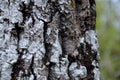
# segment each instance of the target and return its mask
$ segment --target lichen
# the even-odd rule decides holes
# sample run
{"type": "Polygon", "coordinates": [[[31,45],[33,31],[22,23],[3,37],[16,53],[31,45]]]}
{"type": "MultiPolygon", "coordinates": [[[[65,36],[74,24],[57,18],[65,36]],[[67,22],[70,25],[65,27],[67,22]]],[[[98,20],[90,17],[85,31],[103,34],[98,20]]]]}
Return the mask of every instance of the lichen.
{"type": "Polygon", "coordinates": [[[27,37],[24,35],[22,35],[20,40],[19,43],[19,48],[22,48],[27,49],[29,45],[30,41],[29,42],[29,37],[27,37]]]}
{"type": "Polygon", "coordinates": [[[80,37],[79,40],[80,43],[84,43],[84,37],[80,37]]]}
{"type": "Polygon", "coordinates": [[[59,0],[58,3],[60,4],[60,8],[61,8],[60,12],[65,12],[63,11],[68,12],[67,8],[66,10],[66,5],[68,5],[68,1],[66,0],[59,0]]]}
{"type": "Polygon", "coordinates": [[[62,55],[62,51],[60,43],[58,37],[58,30],[56,30],[56,34],[57,32],[55,43],[53,43],[52,55],[50,59],[51,62],[59,63],[59,57],[61,53],[62,55]]]}
{"type": "Polygon", "coordinates": [[[100,80],[100,72],[98,68],[94,68],[93,70],[94,76],[94,80],[100,80]]]}
{"type": "Polygon", "coordinates": [[[51,29],[49,27],[47,30],[47,35],[50,35],[51,31],[51,29]]]}
{"type": "Polygon", "coordinates": [[[98,51],[98,47],[99,47],[96,33],[94,30],[89,30],[85,32],[85,41],[89,44],[93,46],[91,46],[93,50],[98,51]]]}
{"type": "Polygon", "coordinates": [[[27,6],[30,2],[30,0],[21,0],[21,2],[24,2],[27,6]]]}
{"type": "Polygon", "coordinates": [[[36,6],[37,5],[38,7],[42,6],[40,7],[45,7],[47,2],[47,0],[34,0],[36,6]]]}
{"type": "Polygon", "coordinates": [[[97,61],[93,60],[92,63],[93,66],[98,67],[99,67],[99,65],[97,61]]]}
{"type": "Polygon", "coordinates": [[[59,61],[61,62],[59,63],[58,63],[55,65],[51,67],[51,71],[53,71],[50,73],[56,77],[55,79],[58,78],[59,79],[66,78],[64,79],[69,80],[69,76],[68,75],[67,70],[69,63],[68,58],[67,60],[67,55],[59,61]]]}
{"type": "Polygon", "coordinates": [[[75,62],[71,64],[69,68],[70,73],[72,77],[80,79],[78,78],[80,77],[81,78],[85,78],[87,75],[87,71],[86,67],[81,65],[80,67],[77,66],[79,65],[75,62]]]}

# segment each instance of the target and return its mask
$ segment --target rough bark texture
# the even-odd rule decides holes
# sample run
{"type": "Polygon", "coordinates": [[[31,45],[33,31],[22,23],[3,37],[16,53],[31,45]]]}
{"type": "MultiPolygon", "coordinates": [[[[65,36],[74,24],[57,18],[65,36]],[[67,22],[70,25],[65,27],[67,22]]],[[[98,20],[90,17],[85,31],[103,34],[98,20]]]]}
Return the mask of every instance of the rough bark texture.
{"type": "Polygon", "coordinates": [[[99,64],[98,63],[99,60],[98,45],[95,28],[95,21],[96,17],[95,2],[94,0],[0,0],[0,80],[100,80],[99,64]]]}

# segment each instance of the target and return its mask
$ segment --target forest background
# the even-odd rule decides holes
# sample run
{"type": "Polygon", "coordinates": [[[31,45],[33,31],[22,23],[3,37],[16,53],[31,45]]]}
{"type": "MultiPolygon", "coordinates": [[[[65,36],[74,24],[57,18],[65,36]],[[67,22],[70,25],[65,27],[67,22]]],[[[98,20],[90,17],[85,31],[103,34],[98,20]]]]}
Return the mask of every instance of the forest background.
{"type": "Polygon", "coordinates": [[[96,25],[98,34],[99,46],[100,46],[99,49],[101,55],[101,59],[100,63],[101,67],[101,80],[120,80],[120,0],[96,0],[97,12],[97,16],[96,23],[97,23],[96,25]]]}

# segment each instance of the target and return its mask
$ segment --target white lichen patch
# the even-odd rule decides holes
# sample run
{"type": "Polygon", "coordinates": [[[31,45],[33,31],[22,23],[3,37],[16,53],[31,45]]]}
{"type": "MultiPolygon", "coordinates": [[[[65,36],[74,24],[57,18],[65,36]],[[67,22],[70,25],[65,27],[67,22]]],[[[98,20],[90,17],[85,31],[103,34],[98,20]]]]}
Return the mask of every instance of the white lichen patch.
{"type": "Polygon", "coordinates": [[[12,23],[21,22],[23,21],[23,17],[21,12],[17,9],[19,9],[19,4],[13,4],[9,7],[10,9],[9,14],[8,18],[9,16],[9,19],[12,23]]]}
{"type": "Polygon", "coordinates": [[[29,80],[34,80],[34,76],[32,74],[29,78],[29,80]]]}
{"type": "Polygon", "coordinates": [[[11,65],[5,62],[4,61],[4,65],[3,63],[1,68],[3,69],[1,71],[0,69],[1,73],[0,79],[3,80],[7,80],[11,79],[11,75],[12,69],[11,65]]]}
{"type": "Polygon", "coordinates": [[[10,29],[9,31],[10,28],[8,27],[12,27],[5,24],[0,24],[0,47],[2,48],[6,47],[4,46],[8,44],[6,43],[9,43],[10,38],[11,34],[10,36],[10,29]],[[3,32],[7,31],[6,32],[6,33],[3,32]],[[9,28],[9,29],[8,30],[8,28],[9,28]],[[4,33],[4,34],[3,35],[3,33],[4,33]]]}
{"type": "Polygon", "coordinates": [[[73,70],[77,67],[77,63],[75,62],[71,64],[69,68],[69,70],[73,70]]]}
{"type": "Polygon", "coordinates": [[[36,6],[37,5],[39,7],[45,7],[45,6],[47,2],[47,0],[34,0],[36,6]]]}
{"type": "Polygon", "coordinates": [[[57,54],[55,54],[51,56],[50,62],[58,63],[59,61],[59,55],[57,54]]]}
{"type": "Polygon", "coordinates": [[[94,80],[100,80],[100,72],[98,68],[94,68],[93,72],[94,74],[94,80]]]}
{"type": "Polygon", "coordinates": [[[47,30],[47,35],[49,36],[51,32],[51,29],[49,27],[47,30]]]}
{"type": "Polygon", "coordinates": [[[75,62],[71,64],[69,68],[69,69],[71,76],[75,78],[76,77],[77,79],[77,76],[79,80],[79,76],[81,78],[85,78],[87,75],[87,70],[85,66],[80,66],[78,69],[78,66],[76,62],[75,62]]]}
{"type": "Polygon", "coordinates": [[[69,80],[68,73],[67,72],[69,63],[67,54],[63,59],[62,57],[62,60],[60,62],[60,74],[66,78],[66,80],[69,80]]]}
{"type": "MultiPolygon", "coordinates": [[[[0,19],[4,18],[5,14],[6,15],[9,15],[8,4],[7,0],[5,0],[7,1],[4,0],[0,1],[0,9],[5,12],[2,12],[2,16],[0,16],[0,19]]],[[[7,16],[7,17],[8,17],[9,16],[7,16]]]]}
{"type": "Polygon", "coordinates": [[[5,39],[4,41],[7,42],[10,40],[10,36],[11,36],[9,32],[7,32],[9,33],[4,35],[5,39]]]}
{"type": "MultiPolygon", "coordinates": [[[[0,80],[10,80],[11,78],[11,73],[17,72],[15,71],[11,71],[14,69],[12,68],[18,65],[13,66],[13,64],[17,62],[19,54],[20,55],[22,55],[22,60],[24,60],[23,66],[25,73],[25,74],[29,73],[31,63],[32,63],[35,72],[35,76],[36,74],[37,78],[40,77],[45,74],[45,77],[47,74],[45,72],[44,68],[42,68],[42,70],[38,72],[38,67],[39,69],[42,64],[44,66],[42,62],[42,60],[44,56],[45,51],[44,47],[43,38],[43,32],[44,22],[35,18],[34,13],[29,15],[30,17],[24,20],[23,19],[24,13],[22,13],[23,7],[26,12],[27,12],[28,9],[27,6],[30,6],[30,10],[33,6],[33,5],[30,5],[30,0],[4,0],[0,1],[0,63],[0,80]],[[16,29],[16,24],[15,23],[19,24],[17,26],[17,27],[22,28],[21,30],[16,29]],[[34,25],[33,22],[33,17],[34,19],[34,25]],[[22,30],[23,28],[25,30],[22,30]],[[42,72],[43,70],[44,72],[44,73],[42,72]],[[32,60],[33,58],[33,62],[32,60]]],[[[43,10],[46,4],[47,0],[32,0],[35,4],[35,6],[39,7],[40,6],[41,6],[43,10]]],[[[22,76],[24,73],[18,71],[19,73],[19,75],[18,80],[22,80],[24,79],[29,80],[33,80],[34,79],[34,75],[32,75],[26,78],[22,78],[22,76]]],[[[43,13],[38,10],[40,14],[43,13]]],[[[28,14],[25,15],[28,16],[28,14]]],[[[36,11],[35,13],[37,13],[36,11]]],[[[21,71],[23,71],[22,69],[21,71]]],[[[37,80],[39,80],[38,78],[37,80]]]]}
{"type": "Polygon", "coordinates": [[[52,74],[56,74],[54,75],[58,78],[60,78],[60,74],[61,74],[59,66],[59,65],[60,64],[56,65],[52,67],[51,66],[52,74]]]}
{"type": "Polygon", "coordinates": [[[95,31],[93,30],[89,30],[85,32],[85,40],[87,43],[92,45],[92,49],[96,51],[98,50],[99,45],[98,44],[97,35],[95,31]]]}
{"type": "Polygon", "coordinates": [[[43,21],[36,21],[33,29],[33,30],[35,34],[38,30],[43,29],[44,23],[43,21]]]}
{"type": "Polygon", "coordinates": [[[31,60],[33,56],[32,54],[25,54],[27,55],[23,55],[22,58],[24,59],[31,60]]]}
{"type": "MultiPolygon", "coordinates": [[[[44,34],[42,33],[43,31],[44,22],[40,20],[41,21],[37,20],[36,19],[34,26],[35,27],[29,28],[31,27],[27,27],[25,30],[26,32],[31,34],[31,35],[35,37],[36,36],[40,34],[44,34]]],[[[32,24],[31,19],[29,19],[26,24],[28,26],[32,26],[32,24]]],[[[38,37],[38,39],[39,39],[39,38],[38,37]]]]}
{"type": "Polygon", "coordinates": [[[35,53],[38,49],[38,47],[40,46],[36,45],[40,43],[36,42],[33,41],[29,47],[28,49],[29,53],[35,53]]]}
{"type": "Polygon", "coordinates": [[[39,50],[42,54],[45,54],[46,50],[45,52],[45,47],[43,43],[41,44],[40,42],[41,46],[39,50]]]}
{"type": "Polygon", "coordinates": [[[7,56],[6,54],[7,58],[7,62],[11,64],[12,64],[17,61],[18,55],[17,54],[17,50],[16,52],[17,47],[14,45],[9,45],[9,47],[10,48],[6,49],[7,56]]]}
{"type": "Polygon", "coordinates": [[[92,64],[94,67],[93,71],[94,75],[94,80],[100,80],[100,73],[99,68],[96,68],[100,66],[99,65],[94,59],[92,62],[92,64]]]}
{"type": "Polygon", "coordinates": [[[0,47],[4,47],[3,46],[5,42],[4,41],[3,34],[0,34],[0,47]]]}
{"type": "Polygon", "coordinates": [[[7,46],[7,47],[3,52],[1,49],[0,54],[0,58],[1,62],[0,60],[1,64],[1,67],[0,65],[1,71],[0,69],[1,75],[1,80],[9,80],[11,77],[12,68],[12,64],[16,62],[18,57],[16,49],[17,47],[14,45],[11,45],[7,46]]]}
{"type": "Polygon", "coordinates": [[[39,66],[39,61],[37,60],[43,60],[41,59],[45,56],[41,53],[42,52],[38,50],[36,53],[37,54],[34,54],[35,59],[33,60],[37,63],[38,63],[39,66]]]}
{"type": "MultiPolygon", "coordinates": [[[[32,18],[33,17],[28,17],[30,18],[26,21],[25,26],[27,26],[31,26],[33,21],[32,18]]],[[[29,27],[27,27],[27,28],[28,28],[29,27]]]]}
{"type": "Polygon", "coordinates": [[[101,59],[99,51],[98,50],[97,56],[97,60],[100,60],[101,59]]]}
{"type": "Polygon", "coordinates": [[[45,76],[41,76],[40,79],[43,80],[47,80],[47,77],[45,76]]]}
{"type": "Polygon", "coordinates": [[[22,14],[19,10],[19,3],[18,2],[16,3],[10,3],[9,7],[8,5],[9,3],[3,0],[4,1],[0,1],[1,2],[0,5],[1,5],[0,8],[3,12],[4,11],[1,17],[0,16],[1,19],[5,18],[9,19],[12,23],[21,22],[22,22],[23,18],[22,14]]]}
{"type": "Polygon", "coordinates": [[[9,18],[15,14],[12,14],[11,16],[10,11],[10,7],[8,10],[8,5],[7,1],[9,0],[2,0],[4,1],[0,1],[0,9],[3,11],[0,17],[0,23],[1,21],[0,28],[0,79],[3,80],[10,80],[11,78],[12,68],[12,64],[13,64],[17,61],[18,57],[17,53],[16,49],[17,51],[17,47],[16,43],[17,39],[14,38],[16,37],[11,36],[11,31],[14,26],[10,23],[12,22],[9,22],[9,26],[7,22],[3,21],[3,19],[9,19],[7,20],[12,21],[13,16],[12,18],[9,18]]]}
{"type": "Polygon", "coordinates": [[[84,43],[84,37],[80,37],[79,40],[80,43],[84,43]]]}
{"type": "Polygon", "coordinates": [[[77,49],[76,49],[72,55],[72,56],[76,57],[79,53],[77,49]]]}
{"type": "Polygon", "coordinates": [[[99,67],[99,64],[94,60],[93,59],[92,64],[93,66],[98,67],[99,67]]]}
{"type": "Polygon", "coordinates": [[[24,2],[27,6],[30,2],[30,0],[21,0],[21,2],[24,2]]]}
{"type": "Polygon", "coordinates": [[[28,48],[30,42],[29,41],[29,37],[28,37],[25,35],[21,35],[21,38],[19,42],[19,48],[28,48]]]}
{"type": "Polygon", "coordinates": [[[68,4],[69,4],[69,1],[67,0],[59,0],[58,2],[60,5],[61,10],[59,11],[64,12],[64,11],[67,12],[69,11],[64,7],[68,4]]]}
{"type": "Polygon", "coordinates": [[[59,57],[61,53],[62,55],[62,51],[60,43],[58,37],[58,31],[57,29],[56,34],[57,32],[56,39],[55,43],[53,43],[52,54],[51,58],[50,59],[51,62],[59,63],[59,57]]]}
{"type": "Polygon", "coordinates": [[[68,0],[59,0],[59,4],[68,4],[68,0]]]}
{"type": "Polygon", "coordinates": [[[67,80],[69,80],[69,77],[67,72],[68,68],[69,62],[67,58],[69,56],[66,55],[65,57],[61,59],[60,63],[58,63],[54,66],[51,67],[52,73],[50,74],[55,75],[55,77],[59,78],[63,78],[63,77],[67,80]]]}
{"type": "Polygon", "coordinates": [[[4,25],[2,24],[0,24],[0,31],[3,31],[4,29],[4,25]]]}
{"type": "MultiPolygon", "coordinates": [[[[34,5],[33,8],[34,16],[33,14],[34,18],[39,19],[41,19],[41,16],[42,18],[41,14],[41,13],[34,5]]],[[[43,17],[42,20],[44,20],[44,19],[43,17]]]]}

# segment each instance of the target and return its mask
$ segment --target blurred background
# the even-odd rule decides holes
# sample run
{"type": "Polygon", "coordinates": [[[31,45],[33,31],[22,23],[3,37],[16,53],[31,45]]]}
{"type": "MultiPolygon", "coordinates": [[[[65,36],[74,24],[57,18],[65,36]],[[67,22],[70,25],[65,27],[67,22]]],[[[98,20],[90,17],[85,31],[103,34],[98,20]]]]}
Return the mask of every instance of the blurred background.
{"type": "Polygon", "coordinates": [[[99,45],[100,46],[99,49],[101,56],[100,66],[101,70],[101,80],[120,80],[120,0],[96,0],[97,12],[97,18],[96,23],[98,35],[99,45]]]}

